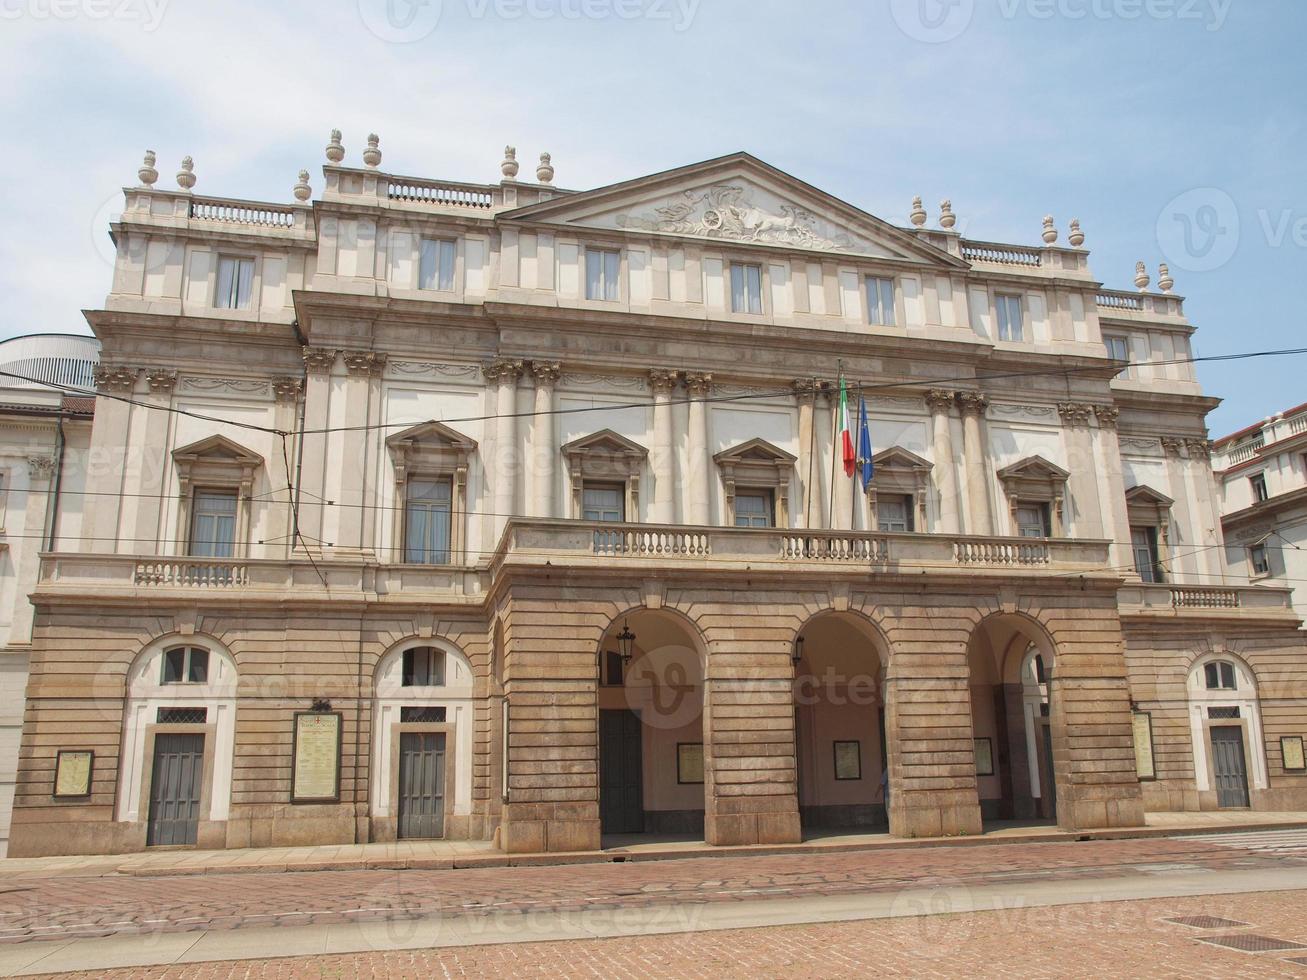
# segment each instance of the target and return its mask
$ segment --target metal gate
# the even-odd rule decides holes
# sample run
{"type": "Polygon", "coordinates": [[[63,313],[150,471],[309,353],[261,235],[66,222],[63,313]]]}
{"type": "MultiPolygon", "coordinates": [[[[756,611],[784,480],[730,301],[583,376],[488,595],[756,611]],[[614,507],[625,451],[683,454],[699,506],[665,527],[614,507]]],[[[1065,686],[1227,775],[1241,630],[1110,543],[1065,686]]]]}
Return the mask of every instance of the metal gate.
{"type": "Polygon", "coordinates": [[[204,734],[161,734],[156,734],[150,793],[150,801],[147,831],[147,845],[192,845],[196,843],[199,816],[204,750],[204,734]]]}
{"type": "Polygon", "coordinates": [[[406,732],[400,736],[398,837],[402,839],[431,839],[444,837],[445,734],[441,733],[406,732]]]}
{"type": "Polygon", "coordinates": [[[1211,740],[1213,752],[1213,765],[1217,791],[1218,806],[1236,808],[1249,807],[1249,800],[1242,728],[1237,726],[1223,726],[1211,728],[1211,740]]]}
{"type": "Polygon", "coordinates": [[[642,764],[642,741],[641,722],[638,714],[629,710],[606,710],[600,710],[600,800],[601,832],[605,834],[643,833],[642,764]]]}

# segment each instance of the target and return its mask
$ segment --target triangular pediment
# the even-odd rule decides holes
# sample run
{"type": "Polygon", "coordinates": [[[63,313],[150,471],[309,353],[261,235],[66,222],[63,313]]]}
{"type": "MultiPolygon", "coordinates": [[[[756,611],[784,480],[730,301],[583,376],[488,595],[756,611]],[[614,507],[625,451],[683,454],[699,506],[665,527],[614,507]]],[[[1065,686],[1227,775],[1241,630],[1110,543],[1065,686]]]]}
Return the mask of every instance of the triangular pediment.
{"type": "Polygon", "coordinates": [[[893,446],[873,455],[872,460],[875,469],[900,469],[929,470],[933,468],[933,464],[927,460],[899,446],[893,446]]]}
{"type": "Polygon", "coordinates": [[[222,435],[214,435],[176,449],[172,453],[174,459],[180,461],[207,461],[259,466],[263,461],[261,456],[222,435]]]}
{"type": "Polygon", "coordinates": [[[434,420],[418,424],[388,437],[386,442],[392,449],[403,446],[421,446],[446,448],[464,453],[470,453],[476,449],[477,443],[463,434],[440,422],[434,420]]]}
{"type": "Polygon", "coordinates": [[[1170,508],[1174,503],[1173,499],[1146,485],[1136,485],[1125,492],[1127,503],[1141,503],[1152,504],[1164,508],[1170,508]]]}
{"type": "Polygon", "coordinates": [[[628,455],[644,457],[648,454],[646,449],[628,438],[610,429],[604,429],[572,441],[561,447],[563,454],[588,453],[610,455],[628,455]]]}
{"type": "Polygon", "coordinates": [[[717,462],[771,463],[792,464],[796,457],[761,438],[756,438],[719,452],[713,457],[717,462]]]}
{"type": "Polygon", "coordinates": [[[999,480],[1020,479],[1050,480],[1058,482],[1065,482],[1069,477],[1068,471],[1039,455],[1028,457],[998,471],[999,480]]]}
{"type": "Polygon", "coordinates": [[[503,221],[536,222],[620,233],[719,241],[723,243],[852,255],[909,263],[966,268],[966,263],[918,237],[771,166],[744,152],[524,207],[499,216],[503,221]]]}

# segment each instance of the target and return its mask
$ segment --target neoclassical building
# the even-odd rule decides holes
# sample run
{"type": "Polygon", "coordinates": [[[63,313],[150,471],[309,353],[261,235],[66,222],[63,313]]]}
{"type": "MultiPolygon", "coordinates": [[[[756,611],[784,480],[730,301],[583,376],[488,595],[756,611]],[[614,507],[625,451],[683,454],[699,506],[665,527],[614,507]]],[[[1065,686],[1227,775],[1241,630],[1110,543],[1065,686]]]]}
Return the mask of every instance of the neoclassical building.
{"type": "Polygon", "coordinates": [[[692,835],[715,845],[794,841],[822,827],[867,827],[905,836],[974,834],[990,819],[1045,819],[1071,829],[1138,826],[1149,809],[1306,808],[1307,652],[1286,592],[1227,575],[1205,416],[1213,407],[1186,360],[1193,330],[1164,267],[1154,289],[1141,263],[1132,292],[1105,289],[1089,269],[1084,230],[1045,219],[1037,246],[964,239],[947,201],[932,224],[918,199],[903,226],[875,217],[743,152],[583,192],[558,189],[548,154],[529,181],[509,149],[494,184],[391,175],[373,135],[355,167],[333,132],[319,197],[302,171],[289,205],[199,195],[190,158],[166,191],[150,153],[111,228],[118,258],[107,302],[87,317],[102,346],[83,539],[41,556],[11,854],[124,851],[151,846],[252,846],[444,837],[492,840],[509,852],[584,850],[625,834],[692,835]],[[835,413],[839,377],[867,412],[875,473],[866,486],[844,475],[835,413]]]}

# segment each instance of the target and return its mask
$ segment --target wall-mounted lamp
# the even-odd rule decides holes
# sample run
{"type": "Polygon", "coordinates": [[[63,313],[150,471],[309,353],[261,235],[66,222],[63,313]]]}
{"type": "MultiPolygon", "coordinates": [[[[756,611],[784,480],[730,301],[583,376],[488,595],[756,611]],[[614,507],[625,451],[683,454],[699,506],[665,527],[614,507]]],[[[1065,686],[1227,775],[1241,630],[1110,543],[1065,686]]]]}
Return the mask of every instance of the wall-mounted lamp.
{"type": "Polygon", "coordinates": [[[616,638],[618,642],[623,665],[628,667],[633,655],[633,646],[636,636],[629,628],[629,623],[624,623],[623,629],[616,638]]]}
{"type": "Polygon", "coordinates": [[[798,635],[794,641],[792,653],[792,661],[797,666],[802,659],[805,639],[802,635],[798,635]]]}

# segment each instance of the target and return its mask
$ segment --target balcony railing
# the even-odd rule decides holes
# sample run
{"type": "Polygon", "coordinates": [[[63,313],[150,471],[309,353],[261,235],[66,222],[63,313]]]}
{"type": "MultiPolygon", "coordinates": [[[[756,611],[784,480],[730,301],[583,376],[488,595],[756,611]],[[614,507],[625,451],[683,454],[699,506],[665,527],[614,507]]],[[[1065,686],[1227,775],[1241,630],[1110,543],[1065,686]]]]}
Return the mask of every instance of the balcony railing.
{"type": "Polygon", "coordinates": [[[1038,268],[1042,265],[1041,249],[1024,246],[963,240],[960,245],[962,257],[970,261],[1038,268]]]}
{"type": "Polygon", "coordinates": [[[1259,432],[1253,436],[1229,448],[1226,454],[1228,465],[1234,465],[1254,458],[1265,445],[1265,435],[1259,432]]]}
{"type": "Polygon", "coordinates": [[[954,554],[958,563],[964,565],[1015,566],[1047,566],[1051,560],[1051,549],[1049,543],[1044,541],[1002,540],[957,540],[954,545],[954,554]]]}
{"type": "Polygon", "coordinates": [[[248,565],[243,561],[227,559],[207,559],[199,560],[177,559],[137,561],[133,570],[132,583],[139,586],[156,586],[187,587],[211,589],[227,589],[249,586],[248,565]]]}
{"type": "Polygon", "coordinates": [[[190,202],[190,217],[199,220],[270,227],[292,228],[295,224],[295,210],[291,208],[259,204],[249,204],[219,199],[193,198],[190,202]]]}
{"type": "Polygon", "coordinates": [[[407,178],[400,180],[392,179],[388,182],[387,195],[390,200],[411,203],[489,210],[494,204],[494,195],[485,189],[448,183],[421,180],[416,178],[407,178]]]}
{"type": "Polygon", "coordinates": [[[1096,303],[1099,308],[1140,312],[1145,310],[1144,300],[1140,295],[1122,291],[1105,290],[1096,294],[1096,303]]]}
{"type": "Polygon", "coordinates": [[[1291,602],[1292,590],[1265,586],[1195,586],[1133,583],[1123,586],[1119,593],[1119,601],[1123,614],[1140,613],[1170,616],[1196,616],[1225,613],[1243,618],[1268,616],[1287,620],[1296,618],[1291,602]]]}

